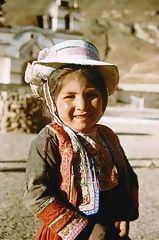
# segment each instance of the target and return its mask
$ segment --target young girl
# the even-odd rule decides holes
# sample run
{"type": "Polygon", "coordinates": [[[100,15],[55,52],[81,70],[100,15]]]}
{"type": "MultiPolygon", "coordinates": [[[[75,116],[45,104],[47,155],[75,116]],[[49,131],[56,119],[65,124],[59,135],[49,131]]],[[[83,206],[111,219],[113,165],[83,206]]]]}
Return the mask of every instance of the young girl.
{"type": "Polygon", "coordinates": [[[26,82],[30,83],[33,92],[45,100],[49,113],[52,118],[52,122],[42,129],[33,142],[30,151],[26,171],[26,181],[24,199],[26,206],[33,211],[38,218],[42,221],[42,225],[36,236],[36,240],[72,240],[76,239],[81,240],[100,240],[105,239],[109,240],[128,239],[129,222],[138,218],[138,184],[137,177],[130,165],[126,157],[116,134],[109,128],[97,123],[103,114],[107,105],[108,96],[114,92],[118,83],[118,71],[116,66],[112,64],[100,61],[98,51],[95,46],[88,42],[81,40],[69,40],[58,44],[49,49],[42,50],[39,54],[38,60],[27,66],[25,78],[26,82]]]}

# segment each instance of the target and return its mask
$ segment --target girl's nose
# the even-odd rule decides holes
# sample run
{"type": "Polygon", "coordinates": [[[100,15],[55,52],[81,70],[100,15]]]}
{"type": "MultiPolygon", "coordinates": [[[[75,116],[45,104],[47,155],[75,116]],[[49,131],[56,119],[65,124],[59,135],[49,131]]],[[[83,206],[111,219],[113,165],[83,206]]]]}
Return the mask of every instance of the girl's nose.
{"type": "Polygon", "coordinates": [[[86,98],[85,100],[84,96],[81,96],[77,98],[76,101],[76,107],[77,109],[82,111],[85,110],[87,103],[86,98]]]}

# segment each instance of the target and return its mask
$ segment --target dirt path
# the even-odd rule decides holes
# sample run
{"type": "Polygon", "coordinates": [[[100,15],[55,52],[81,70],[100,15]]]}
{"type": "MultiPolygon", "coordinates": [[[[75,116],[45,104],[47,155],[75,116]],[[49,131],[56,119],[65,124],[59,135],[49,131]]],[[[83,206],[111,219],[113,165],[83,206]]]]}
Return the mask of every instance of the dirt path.
{"type": "MultiPolygon", "coordinates": [[[[1,193],[0,196],[0,240],[34,240],[34,234],[38,224],[32,215],[27,211],[23,205],[22,201],[24,182],[24,173],[20,172],[0,172],[1,193]]],[[[131,228],[130,235],[133,240],[159,240],[159,190],[158,186],[159,168],[139,168],[135,170],[138,175],[140,184],[140,218],[136,221],[131,223],[131,228]]]]}

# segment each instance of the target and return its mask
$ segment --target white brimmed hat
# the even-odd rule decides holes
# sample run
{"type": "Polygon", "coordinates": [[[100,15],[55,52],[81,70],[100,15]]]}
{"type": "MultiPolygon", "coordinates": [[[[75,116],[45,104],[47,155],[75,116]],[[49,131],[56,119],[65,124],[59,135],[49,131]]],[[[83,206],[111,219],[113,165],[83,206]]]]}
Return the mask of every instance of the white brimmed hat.
{"type": "Polygon", "coordinates": [[[106,62],[100,61],[99,54],[97,48],[92,44],[84,40],[67,40],[60,43],[53,46],[54,47],[42,49],[39,53],[38,60],[33,62],[32,64],[28,64],[25,74],[25,81],[33,86],[35,82],[42,80],[48,80],[54,70],[64,65],[69,64],[73,64],[87,66],[93,66],[97,68],[102,74],[106,83],[109,95],[113,94],[118,84],[119,80],[118,67],[113,64],[106,62]]]}

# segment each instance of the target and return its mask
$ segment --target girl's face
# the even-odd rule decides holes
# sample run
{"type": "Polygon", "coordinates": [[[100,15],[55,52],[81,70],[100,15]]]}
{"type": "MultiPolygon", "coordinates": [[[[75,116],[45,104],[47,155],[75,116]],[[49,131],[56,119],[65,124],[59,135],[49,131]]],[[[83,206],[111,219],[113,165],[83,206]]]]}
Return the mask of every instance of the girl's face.
{"type": "Polygon", "coordinates": [[[90,80],[83,74],[79,72],[71,72],[65,76],[62,82],[62,87],[56,99],[56,103],[57,111],[58,115],[63,122],[72,129],[77,132],[89,133],[93,130],[95,125],[102,115],[103,114],[102,105],[102,98],[101,94],[98,89],[94,87],[90,80]]]}

